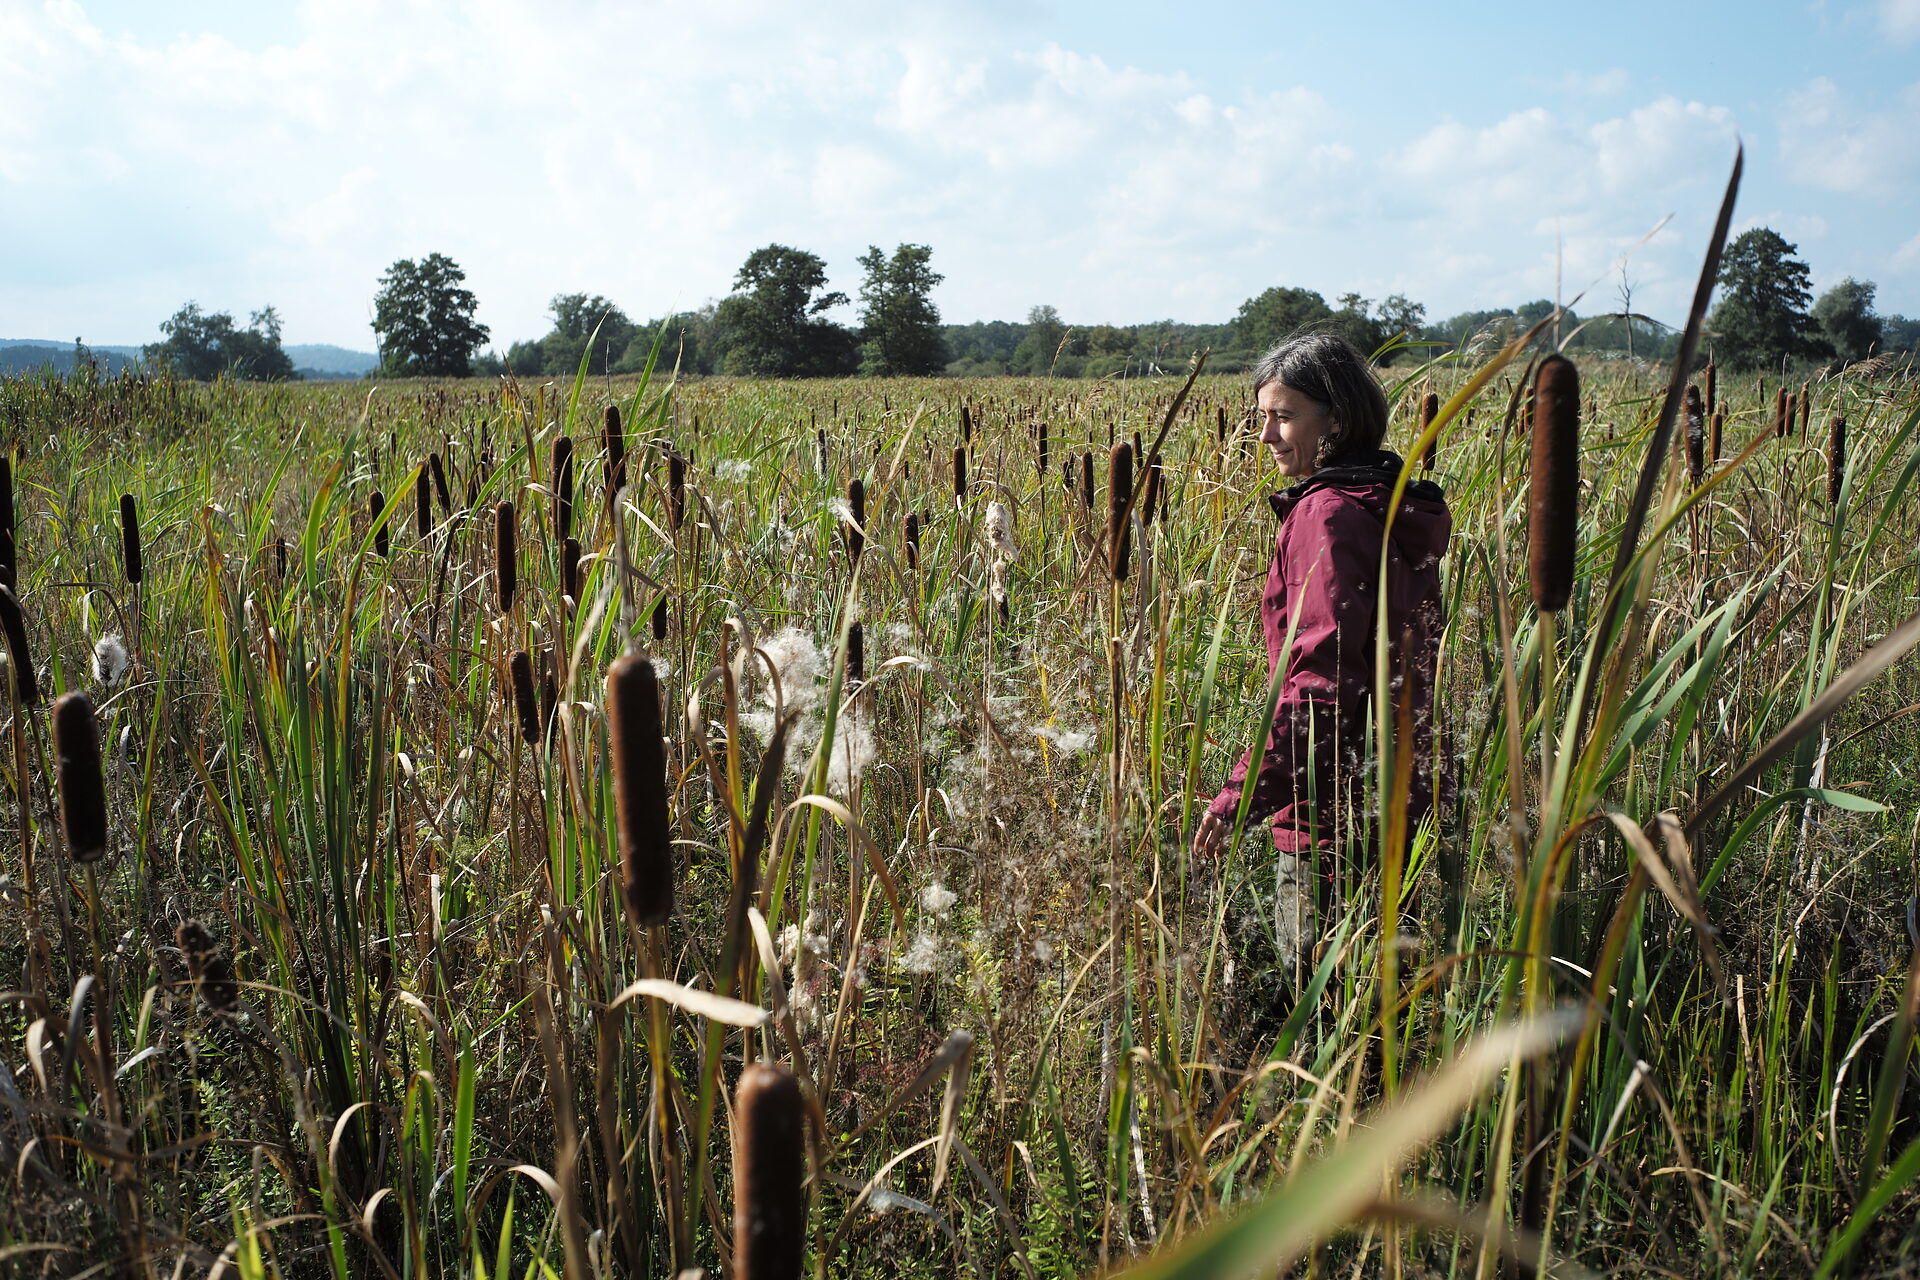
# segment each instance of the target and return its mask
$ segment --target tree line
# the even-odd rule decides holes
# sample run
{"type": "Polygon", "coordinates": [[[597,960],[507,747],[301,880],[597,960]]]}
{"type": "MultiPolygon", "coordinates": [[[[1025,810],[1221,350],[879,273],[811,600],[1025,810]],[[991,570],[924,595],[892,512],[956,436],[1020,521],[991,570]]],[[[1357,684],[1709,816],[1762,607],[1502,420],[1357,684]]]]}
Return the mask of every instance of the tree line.
{"type": "MultiPolygon", "coordinates": [[[[943,324],[931,292],[942,281],[927,245],[899,244],[890,255],[875,245],[859,258],[858,324],[841,324],[828,314],[855,301],[830,287],[824,258],[777,242],[753,251],[738,270],[728,295],[701,308],[640,321],[600,294],[564,293],[551,299],[547,334],[481,354],[491,337],[459,265],[441,254],[397,261],[380,276],[372,323],[380,351],[379,376],[564,376],[639,372],[650,358],[685,374],[765,377],[987,375],[1086,377],[1172,372],[1205,347],[1217,372],[1244,371],[1274,342],[1303,329],[1339,332],[1386,364],[1404,355],[1424,356],[1526,331],[1555,311],[1544,298],[1510,308],[1465,312],[1429,323],[1424,305],[1396,293],[1377,303],[1350,291],[1331,302],[1313,289],[1275,285],[1244,301],[1233,319],[1216,325],[1164,321],[1123,326],[1069,324],[1052,305],[1034,306],[1023,320],[943,324]]],[[[1723,255],[1719,301],[1708,317],[1705,354],[1727,368],[1744,369],[1855,362],[1880,354],[1920,350],[1920,319],[1875,313],[1875,284],[1847,277],[1814,299],[1797,247],[1763,226],[1737,236],[1723,255]]],[[[144,348],[147,359],[193,378],[279,379],[297,376],[280,345],[280,319],[272,306],[253,314],[247,326],[190,302],[160,326],[165,340],[144,348]]],[[[1631,284],[1623,274],[1616,311],[1566,312],[1540,342],[1649,359],[1673,355],[1677,333],[1633,309],[1631,284]]]]}

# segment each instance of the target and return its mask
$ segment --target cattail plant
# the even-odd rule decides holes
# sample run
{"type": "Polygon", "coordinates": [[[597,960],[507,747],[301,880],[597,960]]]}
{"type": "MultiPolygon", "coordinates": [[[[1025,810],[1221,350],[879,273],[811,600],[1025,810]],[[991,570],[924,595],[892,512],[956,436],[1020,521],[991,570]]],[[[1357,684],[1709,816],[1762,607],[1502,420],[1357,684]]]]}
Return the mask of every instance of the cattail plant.
{"type": "Polygon", "coordinates": [[[450,515],[452,511],[449,486],[441,454],[437,451],[429,453],[428,462],[433,485],[443,515],[450,515]]]}
{"type": "Polygon", "coordinates": [[[622,895],[632,924],[640,930],[662,925],[673,914],[675,897],[666,786],[666,770],[660,690],[652,662],[633,654],[623,654],[610,665],[606,679],[606,710],[612,754],[611,768],[614,793],[622,895]]]}
{"type": "Polygon", "coordinates": [[[909,512],[904,519],[904,538],[906,562],[909,570],[917,571],[920,564],[920,521],[916,514],[909,512]]]}
{"type": "Polygon", "coordinates": [[[816,427],[817,463],[818,470],[823,477],[829,473],[830,469],[829,453],[825,429],[816,427]]]}
{"type": "Polygon", "coordinates": [[[1690,483],[1696,487],[1703,482],[1705,466],[1706,424],[1703,398],[1698,385],[1689,383],[1686,388],[1684,398],[1684,438],[1690,483]]]}
{"type": "Polygon", "coordinates": [[[962,441],[964,445],[971,445],[973,432],[973,423],[971,413],[967,404],[963,403],[961,407],[961,425],[962,441]]]}
{"type": "Polygon", "coordinates": [[[554,497],[555,540],[563,544],[572,534],[574,511],[574,450],[571,438],[563,435],[555,438],[551,446],[550,476],[554,497]]]}
{"type": "Polygon", "coordinates": [[[734,1280],[799,1280],[807,1239],[806,1160],[806,1104],[795,1074],[779,1066],[758,1061],[743,1069],[735,1094],[734,1210],[734,1280]]]}
{"type": "MultiPolygon", "coordinates": [[[[1434,392],[1428,392],[1423,396],[1418,422],[1418,434],[1423,435],[1438,416],[1440,401],[1438,394],[1434,392]]],[[[1426,449],[1423,459],[1423,469],[1431,472],[1436,466],[1437,439],[1426,449]]]]}
{"type": "Polygon", "coordinates": [[[287,575],[287,544],[284,536],[276,536],[275,543],[275,555],[276,583],[284,585],[287,575]]]}
{"type": "Polygon", "coordinates": [[[1079,463],[1080,495],[1083,506],[1089,513],[1093,510],[1096,493],[1094,456],[1091,449],[1080,456],[1079,463]]]}
{"type": "Polygon", "coordinates": [[[1710,432],[1709,451],[1713,462],[1717,465],[1723,456],[1722,451],[1723,432],[1725,417],[1724,411],[1716,411],[1712,414],[1710,432]]]}
{"type": "Polygon", "coordinates": [[[1828,500],[1830,507],[1839,503],[1845,474],[1847,433],[1847,421],[1845,417],[1836,415],[1830,420],[1828,452],[1828,500]]]}
{"type": "Polygon", "coordinates": [[[143,580],[142,544],[136,500],[131,493],[123,493],[120,499],[120,518],[124,576],[127,583],[138,584],[143,580]]]}
{"type": "Polygon", "coordinates": [[[1146,472],[1141,501],[1141,518],[1143,527],[1151,526],[1160,502],[1163,479],[1163,472],[1159,454],[1155,453],[1146,465],[1146,472]]]}
{"type": "Polygon", "coordinates": [[[663,593],[657,600],[651,616],[651,634],[656,643],[664,642],[667,638],[669,618],[667,599],[663,593]]]}
{"type": "Polygon", "coordinates": [[[0,453],[0,585],[12,590],[17,590],[16,543],[12,473],[12,459],[10,454],[0,453]]]}
{"type": "Polygon", "coordinates": [[[952,452],[953,480],[953,490],[957,504],[964,504],[967,496],[968,485],[967,464],[967,453],[964,445],[956,445],[952,452]]]}
{"type": "Polygon", "coordinates": [[[518,650],[512,654],[509,665],[509,695],[515,712],[521,738],[530,745],[537,744],[540,734],[539,719],[535,699],[535,691],[531,658],[526,650],[518,650]]]}
{"type": "Polygon", "coordinates": [[[1784,386],[1776,389],[1774,416],[1775,436],[1783,439],[1788,433],[1788,397],[1784,386]]]}
{"type": "Polygon", "coordinates": [[[1796,424],[1799,420],[1799,405],[1797,396],[1791,392],[1785,396],[1784,427],[1782,434],[1790,435],[1795,433],[1796,424]]]}
{"type": "Polygon", "coordinates": [[[558,699],[558,687],[552,664],[552,656],[550,651],[546,656],[541,683],[541,732],[545,743],[550,747],[557,721],[558,699]]]}
{"type": "Polygon", "coordinates": [[[1217,421],[1216,426],[1217,443],[1224,447],[1227,436],[1227,417],[1224,405],[1216,406],[1217,421]]]}
{"type": "Polygon", "coordinates": [[[605,455],[605,467],[606,485],[610,503],[613,496],[626,482],[626,444],[619,408],[615,405],[607,405],[603,419],[603,448],[605,455]]]}
{"type": "Polygon", "coordinates": [[[462,510],[471,511],[477,506],[479,491],[478,478],[470,474],[467,479],[465,497],[465,504],[462,510]]]}
{"type": "Polygon", "coordinates": [[[670,450],[668,458],[668,494],[669,498],[668,517],[670,530],[677,531],[685,520],[687,459],[676,450],[670,450]]]}
{"type": "Polygon", "coordinates": [[[374,546],[376,554],[384,559],[389,557],[390,547],[388,522],[382,517],[386,507],[385,495],[376,488],[369,493],[369,512],[370,520],[373,524],[374,546]]]}
{"type": "Polygon", "coordinates": [[[1123,441],[1113,446],[1110,456],[1109,479],[1109,561],[1112,574],[1116,581],[1126,581],[1130,568],[1131,529],[1127,510],[1132,497],[1133,481],[1133,449],[1130,443],[1123,441]]]}
{"type": "Polygon", "coordinates": [[[70,854],[76,863],[93,863],[105,855],[108,839],[105,790],[97,724],[92,703],[84,693],[68,693],[55,702],[52,717],[60,818],[70,854]]]}
{"type": "Polygon", "coordinates": [[[849,526],[846,533],[850,563],[857,566],[863,549],[866,518],[866,498],[863,480],[857,476],[848,482],[848,502],[850,513],[849,526]]]}
{"type": "Polygon", "coordinates": [[[200,1000],[216,1015],[231,1015],[239,1008],[239,985],[229,962],[206,929],[197,920],[189,918],[177,927],[175,937],[200,1000]]]}
{"type": "Polygon", "coordinates": [[[510,501],[502,501],[497,506],[495,516],[495,566],[498,607],[504,613],[511,611],[517,585],[517,522],[514,504],[510,501]]]}
{"type": "Polygon", "coordinates": [[[1046,474],[1049,463],[1049,430],[1048,423],[1043,419],[1037,423],[1037,472],[1043,478],[1046,474]]]}
{"type": "Polygon", "coordinates": [[[433,528],[431,482],[426,470],[422,469],[416,476],[415,487],[416,529],[417,535],[422,541],[429,537],[433,528]]]}
{"type": "Polygon", "coordinates": [[[849,625],[846,671],[847,678],[850,682],[857,683],[864,682],[865,676],[864,633],[862,623],[855,621],[849,625]]]}
{"type": "Polygon", "coordinates": [[[1809,381],[1803,383],[1797,398],[1799,413],[1799,423],[1798,428],[1801,438],[1805,438],[1810,427],[1811,390],[1809,381]]]}
{"type": "Polygon", "coordinates": [[[1579,379],[1574,363],[1555,353],[1541,362],[1533,389],[1534,412],[1531,447],[1529,572],[1534,604],[1543,613],[1564,609],[1570,598],[1574,576],[1577,530],[1578,474],[1579,379]]]}
{"type": "Polygon", "coordinates": [[[569,537],[562,543],[561,560],[562,593],[577,604],[580,599],[580,584],[579,569],[582,552],[582,546],[576,538],[569,537]]]}
{"type": "Polygon", "coordinates": [[[38,706],[39,701],[37,679],[24,625],[23,613],[18,600],[10,588],[0,586],[0,632],[3,632],[13,674],[14,686],[20,705],[24,707],[38,706]]]}

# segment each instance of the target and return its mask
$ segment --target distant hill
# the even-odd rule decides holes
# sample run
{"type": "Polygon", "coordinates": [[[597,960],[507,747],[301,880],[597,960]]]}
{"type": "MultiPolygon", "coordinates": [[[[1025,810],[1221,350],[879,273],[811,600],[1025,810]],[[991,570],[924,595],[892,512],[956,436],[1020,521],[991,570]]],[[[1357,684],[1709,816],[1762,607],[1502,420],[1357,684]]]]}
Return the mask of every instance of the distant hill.
{"type": "Polygon", "coordinates": [[[328,344],[285,345],[285,350],[295,366],[305,376],[334,377],[358,377],[379,366],[379,358],[376,354],[356,351],[328,344]]]}
{"type": "MultiPolygon", "coordinates": [[[[300,374],[308,379],[357,378],[378,366],[379,356],[327,344],[286,345],[285,350],[300,374]]],[[[0,374],[16,374],[35,371],[49,364],[59,373],[72,372],[73,343],[38,339],[0,339],[0,374]]],[[[88,346],[106,372],[116,373],[140,361],[142,350],[139,346],[88,346]]]]}
{"type": "MultiPolygon", "coordinates": [[[[74,344],[37,340],[0,339],[0,375],[33,372],[50,365],[57,373],[69,373],[73,368],[74,344]]],[[[88,347],[105,372],[116,373],[138,362],[141,350],[137,347],[115,346],[88,347]]]]}

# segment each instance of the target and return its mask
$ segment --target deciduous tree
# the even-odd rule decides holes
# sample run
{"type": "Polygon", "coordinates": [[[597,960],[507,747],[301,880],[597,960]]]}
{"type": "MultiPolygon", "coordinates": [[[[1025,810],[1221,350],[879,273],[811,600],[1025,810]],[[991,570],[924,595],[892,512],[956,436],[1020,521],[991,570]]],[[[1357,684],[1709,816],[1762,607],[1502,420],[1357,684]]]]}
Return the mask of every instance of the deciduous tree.
{"type": "Polygon", "coordinates": [[[466,275],[453,260],[435,252],[418,262],[406,258],[395,262],[381,277],[372,326],[378,336],[383,370],[391,376],[469,376],[474,352],[489,339],[489,329],[476,322],[477,298],[462,285],[466,275]]]}
{"type": "Polygon", "coordinates": [[[925,245],[900,244],[889,259],[876,245],[858,260],[866,275],[860,289],[864,328],[861,373],[882,376],[924,376],[942,372],[948,360],[938,311],[931,299],[931,290],[945,278],[930,268],[931,247],[925,245]]]}

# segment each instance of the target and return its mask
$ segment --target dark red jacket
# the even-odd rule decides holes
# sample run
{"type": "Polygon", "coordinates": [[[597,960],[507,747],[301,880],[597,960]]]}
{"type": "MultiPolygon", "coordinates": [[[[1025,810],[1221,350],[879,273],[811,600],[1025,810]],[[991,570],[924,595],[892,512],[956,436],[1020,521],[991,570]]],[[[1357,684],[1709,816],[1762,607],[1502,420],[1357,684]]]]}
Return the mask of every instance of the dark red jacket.
{"type": "MultiPolygon", "coordinates": [[[[1282,521],[1260,608],[1271,677],[1285,653],[1287,667],[1275,716],[1273,736],[1254,786],[1249,820],[1272,816],[1276,843],[1282,850],[1297,851],[1334,841],[1351,828],[1376,761],[1365,755],[1372,704],[1382,534],[1392,489],[1402,465],[1399,457],[1383,451],[1360,465],[1329,467],[1268,498],[1282,521]]],[[[1434,675],[1443,617],[1439,563],[1450,538],[1451,516],[1437,484],[1411,481],[1392,525],[1386,569],[1390,672],[1397,706],[1402,669],[1412,672],[1416,751],[1409,807],[1409,832],[1429,813],[1433,802],[1432,704],[1434,675]],[[1403,668],[1403,638],[1412,664],[1403,668]]],[[[1238,810],[1252,751],[1237,764],[1208,811],[1231,821],[1238,810]]]]}

